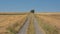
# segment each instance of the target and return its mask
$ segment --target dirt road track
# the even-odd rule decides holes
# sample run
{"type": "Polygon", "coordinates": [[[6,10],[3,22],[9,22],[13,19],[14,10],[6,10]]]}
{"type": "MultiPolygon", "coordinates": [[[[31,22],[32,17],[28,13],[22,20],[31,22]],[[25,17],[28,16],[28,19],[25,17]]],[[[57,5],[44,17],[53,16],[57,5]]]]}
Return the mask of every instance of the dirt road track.
{"type": "Polygon", "coordinates": [[[38,34],[44,34],[43,30],[41,29],[36,19],[34,17],[34,21],[35,33],[38,34]]]}
{"type": "MultiPolygon", "coordinates": [[[[32,13],[31,16],[33,19],[34,23],[33,23],[35,31],[35,34],[45,34],[40,27],[36,19],[32,13]]],[[[27,34],[27,30],[29,26],[30,21],[30,17],[29,16],[27,20],[21,29],[18,34],[27,34]]]]}
{"type": "Polygon", "coordinates": [[[27,19],[25,23],[18,33],[19,34],[27,34],[27,30],[30,22],[29,23],[30,19],[30,18],[27,17],[27,19]]]}

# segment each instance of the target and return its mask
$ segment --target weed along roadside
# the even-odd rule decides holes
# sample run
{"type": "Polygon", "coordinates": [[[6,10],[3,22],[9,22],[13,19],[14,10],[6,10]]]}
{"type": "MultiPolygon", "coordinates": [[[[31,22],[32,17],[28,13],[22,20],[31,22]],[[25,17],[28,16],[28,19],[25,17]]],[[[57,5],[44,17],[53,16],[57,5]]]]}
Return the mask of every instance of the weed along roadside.
{"type": "Polygon", "coordinates": [[[36,15],[34,16],[37,18],[38,22],[41,27],[45,32],[47,34],[59,34],[59,33],[56,27],[54,27],[49,24],[44,22],[45,21],[38,16],[36,15]]]}
{"type": "Polygon", "coordinates": [[[35,34],[34,25],[33,24],[33,20],[32,16],[30,16],[31,20],[30,18],[30,23],[28,29],[27,30],[27,34],[35,34]]]}
{"type": "Polygon", "coordinates": [[[13,24],[7,28],[8,33],[13,34],[17,34],[20,29],[21,29],[25,22],[27,18],[27,16],[25,17],[21,20],[21,23],[19,20],[14,24],[13,24]]]}

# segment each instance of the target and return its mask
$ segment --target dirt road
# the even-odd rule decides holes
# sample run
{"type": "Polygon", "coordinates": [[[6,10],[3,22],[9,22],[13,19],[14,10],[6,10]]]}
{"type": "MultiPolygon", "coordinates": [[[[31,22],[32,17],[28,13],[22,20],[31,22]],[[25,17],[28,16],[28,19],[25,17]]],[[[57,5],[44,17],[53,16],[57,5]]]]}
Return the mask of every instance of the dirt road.
{"type": "MultiPolygon", "coordinates": [[[[34,23],[33,23],[35,31],[35,34],[44,34],[44,33],[40,27],[36,19],[32,13],[31,16],[33,19],[34,23]]],[[[21,29],[18,34],[27,34],[27,28],[30,26],[28,26],[30,22],[30,18],[29,16],[27,20],[21,29]]]]}
{"type": "Polygon", "coordinates": [[[25,23],[21,29],[20,30],[18,34],[27,34],[27,30],[30,22],[29,23],[30,20],[31,19],[27,17],[27,19],[25,23]]]}

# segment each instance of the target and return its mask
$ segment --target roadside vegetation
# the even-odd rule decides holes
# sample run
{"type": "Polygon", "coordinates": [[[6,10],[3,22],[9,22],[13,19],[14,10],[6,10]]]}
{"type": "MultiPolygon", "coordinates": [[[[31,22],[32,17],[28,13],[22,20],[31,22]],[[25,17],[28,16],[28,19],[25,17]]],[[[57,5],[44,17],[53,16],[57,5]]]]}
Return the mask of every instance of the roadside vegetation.
{"type": "Polygon", "coordinates": [[[8,33],[13,34],[17,34],[20,29],[21,29],[24,24],[27,17],[28,16],[24,17],[21,21],[18,21],[13,24],[9,26],[8,27],[7,29],[8,33]]]}
{"type": "Polygon", "coordinates": [[[27,34],[35,34],[35,32],[33,22],[33,18],[31,17],[29,26],[27,32],[27,34]]]}

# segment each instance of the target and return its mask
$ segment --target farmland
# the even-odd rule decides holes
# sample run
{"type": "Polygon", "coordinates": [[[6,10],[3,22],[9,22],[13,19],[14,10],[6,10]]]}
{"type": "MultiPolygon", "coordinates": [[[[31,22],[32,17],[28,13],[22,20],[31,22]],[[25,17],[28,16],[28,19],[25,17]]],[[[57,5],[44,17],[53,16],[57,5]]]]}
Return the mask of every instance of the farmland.
{"type": "Polygon", "coordinates": [[[39,23],[39,24],[44,31],[45,29],[46,34],[60,34],[60,12],[59,14],[57,13],[53,13],[51,14],[47,13],[43,14],[45,13],[41,14],[36,14],[37,19],[39,23]]]}
{"type": "Polygon", "coordinates": [[[10,15],[6,14],[8,15],[0,15],[0,34],[12,34],[14,29],[15,32],[19,32],[18,31],[24,23],[25,19],[26,21],[27,15],[28,14],[25,14],[21,15],[23,14],[19,15],[10,15]]]}
{"type": "Polygon", "coordinates": [[[9,14],[11,13],[0,13],[0,34],[46,34],[44,33],[49,34],[60,34],[60,13],[41,13],[37,14],[31,13],[16,13],[18,14],[14,13],[9,14]]]}

